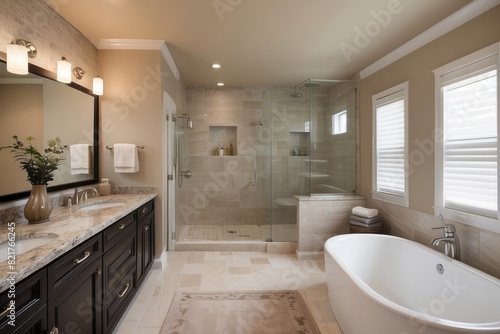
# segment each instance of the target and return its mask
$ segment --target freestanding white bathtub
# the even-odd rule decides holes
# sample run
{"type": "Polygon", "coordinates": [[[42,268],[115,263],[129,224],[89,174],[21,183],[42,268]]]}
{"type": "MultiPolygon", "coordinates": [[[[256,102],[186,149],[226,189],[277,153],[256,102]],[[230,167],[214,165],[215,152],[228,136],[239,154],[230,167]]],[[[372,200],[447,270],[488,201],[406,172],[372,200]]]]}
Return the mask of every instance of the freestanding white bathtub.
{"type": "Polygon", "coordinates": [[[347,234],[330,238],[325,244],[325,263],[329,300],[331,307],[344,334],[395,334],[480,333],[500,333],[500,280],[444,255],[430,248],[412,241],[392,236],[371,234],[347,234]]]}

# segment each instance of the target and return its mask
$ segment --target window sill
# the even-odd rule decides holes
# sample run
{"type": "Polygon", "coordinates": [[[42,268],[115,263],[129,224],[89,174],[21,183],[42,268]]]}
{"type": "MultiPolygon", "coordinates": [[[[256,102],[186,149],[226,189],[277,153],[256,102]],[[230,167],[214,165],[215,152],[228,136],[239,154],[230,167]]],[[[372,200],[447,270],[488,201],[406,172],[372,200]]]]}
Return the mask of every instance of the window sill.
{"type": "Polygon", "coordinates": [[[405,207],[409,207],[409,199],[405,197],[396,196],[384,193],[377,192],[373,191],[372,194],[372,198],[376,200],[384,201],[389,203],[405,207]]]}

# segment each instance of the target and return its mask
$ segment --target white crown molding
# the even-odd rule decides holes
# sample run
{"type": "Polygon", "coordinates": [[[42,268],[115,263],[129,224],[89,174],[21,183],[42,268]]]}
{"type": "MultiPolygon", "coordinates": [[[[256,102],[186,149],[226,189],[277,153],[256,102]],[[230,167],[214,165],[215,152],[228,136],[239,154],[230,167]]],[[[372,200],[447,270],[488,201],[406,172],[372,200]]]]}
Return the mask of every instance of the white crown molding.
{"type": "Polygon", "coordinates": [[[106,49],[129,50],[159,50],[164,42],[163,40],[136,39],[100,39],[98,49],[106,49]]]}
{"type": "Polygon", "coordinates": [[[180,73],[170,52],[169,51],[165,41],[161,40],[135,39],[100,39],[98,49],[128,50],[159,50],[172,71],[176,79],[179,80],[180,76],[180,73]]]}
{"type": "Polygon", "coordinates": [[[359,73],[360,79],[363,79],[371,75],[425,45],[440,37],[490,9],[500,4],[500,0],[475,0],[448,17],[422,33],[372,64],[359,73]]]}

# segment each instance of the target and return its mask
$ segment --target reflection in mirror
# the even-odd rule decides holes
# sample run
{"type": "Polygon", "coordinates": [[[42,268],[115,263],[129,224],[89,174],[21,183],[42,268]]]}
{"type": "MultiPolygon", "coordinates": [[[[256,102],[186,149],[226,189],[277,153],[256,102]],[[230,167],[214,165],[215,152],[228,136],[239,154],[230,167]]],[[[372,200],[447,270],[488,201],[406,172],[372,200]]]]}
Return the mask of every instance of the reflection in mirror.
{"type": "MultiPolygon", "coordinates": [[[[30,64],[30,74],[21,76],[12,74],[6,71],[6,64],[0,61],[0,146],[12,145],[13,141],[12,136],[17,134],[24,143],[26,135],[37,138],[31,143],[40,150],[47,147],[47,140],[59,137],[64,145],[87,144],[92,145],[89,156],[89,173],[71,175],[69,148],[64,154],[60,165],[54,173],[54,180],[49,183],[49,191],[65,189],[98,182],[98,97],[91,94],[90,90],[75,84],[66,85],[53,80],[55,75],[30,64]]],[[[14,158],[9,149],[5,149],[0,152],[0,202],[21,198],[29,196],[31,186],[26,179],[26,172],[20,169],[20,165],[14,158]]]]}

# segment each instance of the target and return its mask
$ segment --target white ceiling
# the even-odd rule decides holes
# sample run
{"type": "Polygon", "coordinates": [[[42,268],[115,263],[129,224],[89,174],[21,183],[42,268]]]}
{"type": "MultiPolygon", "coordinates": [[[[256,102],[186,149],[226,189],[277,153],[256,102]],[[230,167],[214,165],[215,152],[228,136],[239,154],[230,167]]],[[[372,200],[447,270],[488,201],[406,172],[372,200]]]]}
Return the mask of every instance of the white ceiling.
{"type": "Polygon", "coordinates": [[[351,79],[358,72],[468,4],[470,0],[240,0],[68,0],[63,1],[45,0],[98,47],[101,39],[153,39],[166,41],[186,86],[214,85],[221,80],[227,85],[294,85],[308,78],[329,79],[351,79]],[[221,63],[222,68],[214,71],[210,65],[215,62],[221,63]],[[363,39],[358,31],[364,31],[367,38],[363,39]]]}

